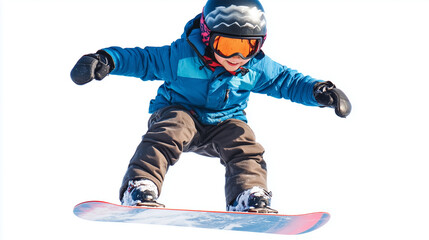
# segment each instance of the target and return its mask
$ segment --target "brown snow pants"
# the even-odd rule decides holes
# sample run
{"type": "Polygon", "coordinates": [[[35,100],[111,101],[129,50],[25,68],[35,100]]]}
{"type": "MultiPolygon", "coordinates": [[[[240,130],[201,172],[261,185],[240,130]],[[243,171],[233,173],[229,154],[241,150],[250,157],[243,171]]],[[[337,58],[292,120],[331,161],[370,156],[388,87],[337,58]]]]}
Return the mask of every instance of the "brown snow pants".
{"type": "Polygon", "coordinates": [[[225,178],[225,187],[226,203],[230,204],[243,191],[256,186],[266,189],[266,164],[263,158],[264,148],[256,142],[254,134],[250,127],[243,121],[235,119],[230,119],[215,125],[203,125],[189,112],[179,106],[170,106],[156,112],[149,118],[148,129],[130,162],[120,190],[120,199],[126,189],[129,180],[144,178],[151,180],[155,183],[160,194],[163,181],[169,167],[177,162],[182,152],[194,152],[206,156],[219,158],[226,169],[225,178]]]}

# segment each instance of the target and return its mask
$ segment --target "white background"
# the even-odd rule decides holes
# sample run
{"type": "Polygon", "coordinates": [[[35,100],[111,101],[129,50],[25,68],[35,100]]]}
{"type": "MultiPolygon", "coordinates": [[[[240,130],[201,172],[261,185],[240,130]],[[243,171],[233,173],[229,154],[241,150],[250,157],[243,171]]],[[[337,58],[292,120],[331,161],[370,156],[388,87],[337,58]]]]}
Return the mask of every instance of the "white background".
{"type": "MultiPolygon", "coordinates": [[[[269,32],[264,51],[275,60],[312,77],[332,81],[348,95],[353,105],[353,111],[347,119],[336,118],[333,110],[309,107],[260,95],[252,95],[247,111],[249,123],[266,149],[265,157],[269,168],[269,185],[274,194],[272,206],[283,213],[296,214],[317,211],[329,211],[332,216],[331,221],[321,229],[305,235],[289,237],[225,231],[205,230],[160,226],[89,222],[75,217],[72,212],[74,205],[87,200],[118,202],[118,190],[128,162],[146,129],[148,103],[155,95],[160,82],[142,82],[138,79],[114,76],[82,86],[75,85],[69,78],[70,70],[82,55],[109,46],[136,47],[167,45],[179,37],[186,22],[200,12],[206,1],[202,0],[165,1],[133,0],[57,0],[3,0],[0,6],[1,42],[1,176],[1,220],[0,239],[165,239],[174,237],[178,239],[334,239],[428,239],[428,155],[429,112],[426,104],[429,86],[428,68],[429,64],[429,2],[416,0],[320,1],[303,0],[285,1],[262,0],[267,14],[269,32]]],[[[218,160],[185,153],[178,164],[169,170],[160,201],[170,207],[199,209],[224,210],[223,176],[224,170],[218,160]]]]}

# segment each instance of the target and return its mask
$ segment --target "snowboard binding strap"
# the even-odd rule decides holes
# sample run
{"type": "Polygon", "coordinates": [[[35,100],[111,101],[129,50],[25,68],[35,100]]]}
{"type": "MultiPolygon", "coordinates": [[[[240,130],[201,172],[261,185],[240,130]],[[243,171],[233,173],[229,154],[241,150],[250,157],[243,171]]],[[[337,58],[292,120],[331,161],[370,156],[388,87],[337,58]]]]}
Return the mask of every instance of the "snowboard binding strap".
{"type": "Polygon", "coordinates": [[[249,212],[254,213],[268,213],[277,214],[278,212],[278,211],[269,207],[265,207],[261,208],[251,208],[247,211],[249,212]]]}
{"type": "Polygon", "coordinates": [[[165,208],[165,205],[154,201],[152,202],[147,202],[137,203],[137,206],[142,207],[158,208],[165,208]]]}

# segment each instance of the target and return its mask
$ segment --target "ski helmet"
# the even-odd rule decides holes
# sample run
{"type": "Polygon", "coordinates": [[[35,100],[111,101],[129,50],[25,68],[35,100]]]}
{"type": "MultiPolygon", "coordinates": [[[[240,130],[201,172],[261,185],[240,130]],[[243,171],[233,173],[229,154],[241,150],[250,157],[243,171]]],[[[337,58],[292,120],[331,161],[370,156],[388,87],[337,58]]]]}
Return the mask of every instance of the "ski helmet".
{"type": "Polygon", "coordinates": [[[266,26],[265,12],[261,4],[258,0],[208,0],[203,10],[203,15],[206,25],[210,31],[225,34],[246,37],[265,36],[267,31],[266,26]]]}
{"type": "Polygon", "coordinates": [[[261,4],[258,0],[209,0],[204,7],[200,22],[201,33],[203,42],[207,45],[209,45],[211,33],[218,33],[241,37],[262,37],[264,42],[267,33],[265,12],[261,4]]]}

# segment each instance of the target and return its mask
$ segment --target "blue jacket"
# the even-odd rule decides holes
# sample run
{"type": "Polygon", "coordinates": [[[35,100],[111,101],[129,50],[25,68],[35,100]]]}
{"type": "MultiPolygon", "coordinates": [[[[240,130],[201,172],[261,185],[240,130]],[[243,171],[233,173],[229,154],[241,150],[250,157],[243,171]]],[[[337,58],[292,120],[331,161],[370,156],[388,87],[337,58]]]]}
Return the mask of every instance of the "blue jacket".
{"type": "Polygon", "coordinates": [[[194,19],[189,21],[181,38],[173,42],[170,46],[138,48],[127,48],[113,47],[102,49],[110,54],[114,61],[115,67],[111,74],[137,77],[143,80],[161,80],[165,82],[159,87],[157,97],[151,101],[149,110],[150,114],[169,105],[179,105],[194,112],[201,123],[210,125],[214,125],[227,119],[234,118],[248,122],[244,112],[251,92],[265,94],[277,98],[282,98],[310,106],[319,106],[313,95],[313,87],[317,80],[299,73],[273,61],[261,51],[258,55],[253,58],[243,67],[248,69],[248,73],[242,72],[234,76],[222,67],[218,67],[213,71],[206,67],[201,57],[205,52],[206,46],[202,43],[198,21],[200,14],[194,19]]]}

